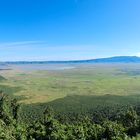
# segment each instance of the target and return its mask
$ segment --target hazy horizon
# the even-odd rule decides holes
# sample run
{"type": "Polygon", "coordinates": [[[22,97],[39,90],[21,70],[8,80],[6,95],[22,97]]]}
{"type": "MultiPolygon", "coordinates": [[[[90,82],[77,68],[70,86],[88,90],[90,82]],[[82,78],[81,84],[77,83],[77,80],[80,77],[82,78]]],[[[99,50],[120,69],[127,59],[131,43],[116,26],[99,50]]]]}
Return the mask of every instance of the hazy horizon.
{"type": "MultiPolygon", "coordinates": [[[[133,57],[140,58],[140,56],[135,56],[131,55],[133,56],[116,56],[102,57],[87,59],[78,59],[64,60],[14,60],[4,61],[0,61],[1,62],[3,63],[8,62],[63,62],[76,61],[83,61],[90,60],[103,59],[113,58],[124,57],[131,57],[129,58],[133,57]]],[[[130,61],[131,61],[131,60],[130,59],[130,61]]]]}

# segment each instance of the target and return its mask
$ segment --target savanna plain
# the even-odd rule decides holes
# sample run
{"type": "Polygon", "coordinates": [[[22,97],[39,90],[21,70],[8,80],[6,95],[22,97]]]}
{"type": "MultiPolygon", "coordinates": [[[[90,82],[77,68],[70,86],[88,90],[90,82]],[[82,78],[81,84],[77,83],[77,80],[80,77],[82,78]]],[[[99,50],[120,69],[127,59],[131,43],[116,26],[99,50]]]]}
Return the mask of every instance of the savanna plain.
{"type": "Polygon", "coordinates": [[[2,69],[0,72],[1,78],[0,87],[3,92],[13,96],[17,98],[20,103],[27,105],[32,104],[30,105],[41,104],[48,104],[54,107],[58,111],[69,111],[71,112],[77,109],[81,108],[84,110],[95,108],[97,106],[112,105],[116,105],[114,104],[120,105],[125,104],[125,105],[139,102],[140,98],[140,63],[124,63],[110,64],[104,63],[106,64],[25,64],[9,65],[7,69],[2,69]]]}

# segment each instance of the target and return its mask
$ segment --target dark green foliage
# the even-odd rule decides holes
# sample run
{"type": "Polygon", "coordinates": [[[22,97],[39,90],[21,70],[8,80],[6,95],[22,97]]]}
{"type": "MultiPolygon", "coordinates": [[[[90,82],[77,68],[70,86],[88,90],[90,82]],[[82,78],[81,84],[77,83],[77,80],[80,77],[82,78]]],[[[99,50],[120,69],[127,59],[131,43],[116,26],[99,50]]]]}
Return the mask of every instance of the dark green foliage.
{"type": "Polygon", "coordinates": [[[120,139],[124,140],[125,139],[125,135],[124,131],[125,131],[124,127],[120,124],[116,123],[117,122],[106,121],[105,123],[104,121],[103,128],[104,128],[103,137],[108,140],[114,140],[118,139],[116,140],[120,139]]]}
{"type": "MultiPolygon", "coordinates": [[[[80,114],[78,115],[74,114],[72,115],[76,117],[74,118],[73,116],[73,120],[67,119],[60,115],[56,117],[56,115],[52,108],[48,106],[45,110],[40,119],[31,122],[25,123],[22,119],[20,111],[20,107],[16,99],[11,99],[7,96],[6,96],[1,93],[0,96],[0,139],[3,140],[131,140],[131,136],[134,139],[139,139],[139,135],[140,131],[140,119],[136,111],[131,107],[126,111],[120,111],[116,116],[113,114],[111,119],[107,117],[102,114],[101,118],[105,118],[104,119],[100,119],[100,122],[96,122],[92,119],[93,117],[80,114]]],[[[113,112],[111,112],[106,111],[111,114],[113,112]]]]}
{"type": "Polygon", "coordinates": [[[14,119],[17,120],[18,120],[18,116],[19,104],[17,103],[17,99],[13,99],[11,102],[12,114],[14,119]]]}

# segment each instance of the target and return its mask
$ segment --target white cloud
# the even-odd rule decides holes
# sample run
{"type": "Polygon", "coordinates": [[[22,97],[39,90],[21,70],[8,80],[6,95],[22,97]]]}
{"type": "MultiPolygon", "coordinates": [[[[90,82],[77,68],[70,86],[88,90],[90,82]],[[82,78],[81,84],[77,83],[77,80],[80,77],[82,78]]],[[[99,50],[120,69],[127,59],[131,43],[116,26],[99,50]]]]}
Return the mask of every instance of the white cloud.
{"type": "Polygon", "coordinates": [[[46,44],[46,42],[44,41],[22,41],[20,42],[10,42],[4,43],[0,43],[0,47],[5,47],[8,46],[6,47],[13,46],[20,46],[31,45],[42,44],[46,44]]]}

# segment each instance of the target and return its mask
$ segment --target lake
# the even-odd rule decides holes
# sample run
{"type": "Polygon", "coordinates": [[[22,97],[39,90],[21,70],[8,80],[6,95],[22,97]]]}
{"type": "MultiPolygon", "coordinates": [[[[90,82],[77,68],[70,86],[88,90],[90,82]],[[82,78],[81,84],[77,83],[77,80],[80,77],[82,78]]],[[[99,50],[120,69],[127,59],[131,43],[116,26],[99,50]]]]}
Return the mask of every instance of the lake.
{"type": "Polygon", "coordinates": [[[30,71],[45,70],[53,70],[55,71],[60,70],[64,70],[73,69],[76,67],[72,65],[55,64],[13,64],[15,65],[10,65],[9,68],[14,69],[18,69],[26,71],[30,71]]]}

